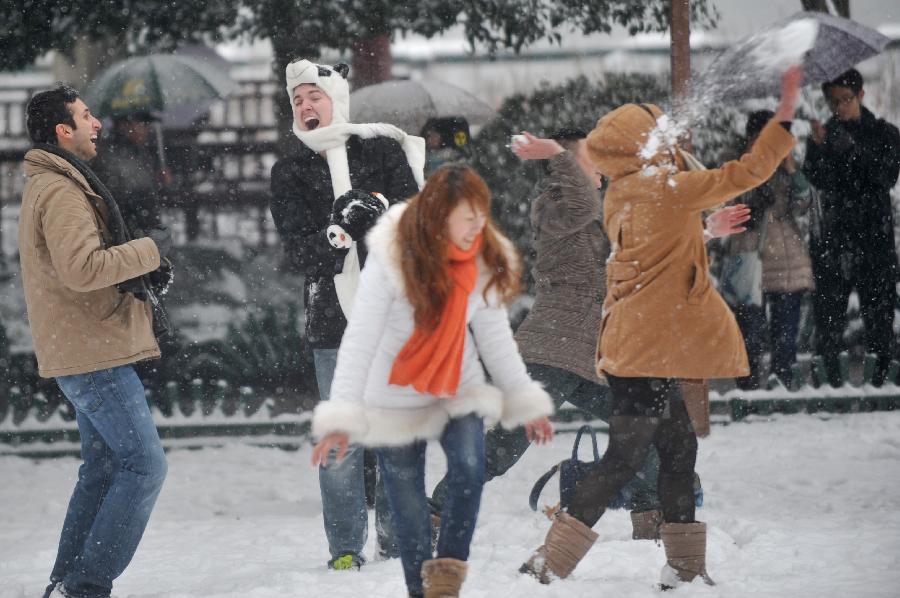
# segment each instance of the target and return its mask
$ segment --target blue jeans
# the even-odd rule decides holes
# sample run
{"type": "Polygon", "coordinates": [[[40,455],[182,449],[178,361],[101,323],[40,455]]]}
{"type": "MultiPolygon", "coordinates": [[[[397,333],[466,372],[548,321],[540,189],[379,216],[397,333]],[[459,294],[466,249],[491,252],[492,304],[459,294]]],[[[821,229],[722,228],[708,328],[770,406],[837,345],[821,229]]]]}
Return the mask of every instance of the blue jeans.
{"type": "Polygon", "coordinates": [[[85,374],[57,377],[57,384],[75,408],[81,443],[82,460],[77,482],[69,503],[59,545],[57,559],[51,574],[52,583],[62,581],[68,593],[75,598],[100,598],[109,596],[113,582],[129,564],[141,539],[167,472],[165,455],[145,397],[143,385],[131,366],[127,365],[85,374]]]}
{"type": "MultiPolygon", "coordinates": [[[[319,476],[325,531],[332,560],[350,553],[358,563],[365,562],[362,553],[367,539],[368,525],[364,478],[364,448],[359,445],[350,445],[343,460],[339,463],[335,461],[336,452],[331,453],[328,467],[320,467],[319,476]]],[[[399,549],[394,545],[390,514],[383,481],[380,475],[376,484],[376,526],[380,556],[399,557],[399,549]]],[[[321,401],[328,401],[337,358],[337,349],[313,349],[315,372],[321,401]]]]}
{"type": "MultiPolygon", "coordinates": [[[[441,511],[441,524],[437,547],[437,557],[467,561],[480,505],[485,473],[484,430],[483,420],[474,413],[463,417],[451,419],[443,430],[440,440],[447,462],[447,494],[441,511]]],[[[383,475],[392,513],[396,514],[396,531],[407,588],[411,596],[422,596],[421,572],[423,561],[432,558],[430,514],[425,487],[426,442],[418,441],[410,445],[377,449],[379,464],[383,475]]]]}
{"type": "MultiPolygon", "coordinates": [[[[541,383],[550,395],[557,410],[567,401],[591,417],[608,422],[611,411],[611,394],[609,388],[560,368],[532,363],[527,365],[529,376],[534,380],[541,383]]],[[[503,475],[519,460],[530,445],[523,426],[509,431],[497,425],[486,433],[486,482],[503,475]]],[[[618,499],[628,504],[613,503],[612,507],[626,506],[634,511],[644,511],[659,508],[657,485],[660,465],[658,452],[652,448],[639,472],[621,491],[618,499]]],[[[432,503],[439,509],[446,495],[446,482],[442,479],[433,492],[432,503]]]]}

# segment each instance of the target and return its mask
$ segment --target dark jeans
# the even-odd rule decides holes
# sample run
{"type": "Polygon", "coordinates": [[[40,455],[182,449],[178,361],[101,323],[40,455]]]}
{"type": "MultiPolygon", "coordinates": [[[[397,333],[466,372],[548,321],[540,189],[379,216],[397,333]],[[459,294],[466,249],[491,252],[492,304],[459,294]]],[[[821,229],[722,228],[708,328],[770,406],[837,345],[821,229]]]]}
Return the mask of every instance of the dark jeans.
{"type": "MultiPolygon", "coordinates": [[[[319,478],[326,535],[332,560],[350,554],[359,562],[365,562],[362,553],[367,539],[368,525],[364,470],[364,447],[355,444],[349,446],[342,461],[337,462],[334,454],[330,457],[328,467],[319,467],[319,478]]],[[[390,512],[382,481],[380,478],[376,484],[376,531],[378,535],[378,549],[382,557],[398,557],[398,550],[393,541],[390,512]]],[[[328,400],[337,357],[337,349],[313,349],[315,371],[321,401],[328,400]]]]}
{"type": "Polygon", "coordinates": [[[750,375],[735,379],[739,389],[750,390],[759,389],[762,360],[767,346],[771,346],[771,372],[775,374],[786,384],[790,382],[792,375],[791,368],[796,360],[796,351],[799,329],[800,311],[803,292],[795,293],[764,293],[764,306],[740,305],[732,308],[744,339],[750,367],[750,375]],[[772,341],[767,344],[767,333],[772,341]],[[766,319],[768,310],[770,321],[766,319]]]}
{"type": "MultiPolygon", "coordinates": [[[[567,401],[591,417],[608,422],[612,408],[609,388],[581,377],[564,369],[538,364],[527,364],[528,373],[533,380],[541,383],[553,399],[555,410],[567,401]]],[[[485,442],[486,460],[486,482],[503,475],[519,460],[530,445],[523,426],[510,431],[496,425],[487,433],[485,442]]],[[[660,508],[656,489],[659,470],[659,458],[655,449],[651,449],[639,472],[628,484],[624,494],[631,497],[630,509],[642,511],[660,508]]],[[[433,491],[432,504],[439,510],[446,494],[446,482],[442,479],[433,491]]]]}
{"type": "Polygon", "coordinates": [[[760,387],[759,377],[762,357],[764,352],[764,332],[766,325],[765,307],[756,305],[739,305],[731,307],[743,337],[750,367],[750,372],[748,376],[739,377],[735,379],[737,387],[744,390],[754,390],[760,387]]]}
{"type": "Polygon", "coordinates": [[[627,482],[632,479],[645,459],[651,446],[655,446],[659,453],[660,465],[658,489],[664,520],[670,523],[689,523],[694,521],[695,509],[693,486],[697,446],[697,440],[683,400],[679,381],[674,379],[644,378],[621,378],[607,375],[613,397],[613,412],[610,418],[610,441],[599,467],[588,473],[576,487],[575,495],[568,510],[569,514],[591,527],[600,519],[610,501],[627,482]]]}
{"type": "Polygon", "coordinates": [[[79,375],[56,377],[59,387],[75,408],[83,459],[74,491],[70,500],[60,540],[57,558],[50,577],[52,583],[62,581],[69,595],[75,598],[100,598],[109,596],[113,582],[127,567],[141,539],[167,472],[165,456],[145,397],[143,385],[131,366],[122,366],[79,375]]]}
{"type": "MultiPolygon", "coordinates": [[[[485,471],[484,450],[484,428],[482,419],[474,413],[463,417],[451,419],[443,430],[440,440],[447,462],[447,494],[441,513],[441,523],[436,557],[467,560],[480,506],[485,471]]],[[[430,514],[425,487],[426,442],[418,441],[410,445],[380,448],[376,450],[395,525],[395,531],[400,550],[403,570],[410,596],[422,596],[421,571],[423,562],[432,558],[430,514]]]]}
{"type": "Polygon", "coordinates": [[[770,315],[771,351],[771,370],[784,383],[790,383],[792,376],[791,366],[796,362],[797,343],[803,292],[791,293],[765,293],[765,302],[770,315]]]}
{"type": "Polygon", "coordinates": [[[813,264],[817,288],[814,297],[814,316],[816,327],[816,350],[823,357],[830,383],[835,386],[843,385],[838,356],[844,348],[843,335],[847,322],[847,306],[851,291],[855,288],[859,296],[860,310],[864,325],[867,351],[878,356],[872,382],[876,385],[881,385],[885,378],[892,356],[893,321],[896,290],[894,278],[879,272],[856,271],[849,277],[844,276],[839,269],[821,262],[813,264]]]}

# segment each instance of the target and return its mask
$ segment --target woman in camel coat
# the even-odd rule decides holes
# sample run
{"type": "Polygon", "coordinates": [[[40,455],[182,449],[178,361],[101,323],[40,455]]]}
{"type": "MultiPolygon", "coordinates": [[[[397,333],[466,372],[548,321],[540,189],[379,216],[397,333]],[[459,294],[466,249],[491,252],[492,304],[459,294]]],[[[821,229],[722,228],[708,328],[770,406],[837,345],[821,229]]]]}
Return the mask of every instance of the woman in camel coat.
{"type": "Polygon", "coordinates": [[[664,521],[660,530],[668,559],[661,578],[664,588],[691,581],[698,575],[711,584],[705,570],[706,524],[694,521],[693,483],[697,441],[680,392],[680,378],[730,378],[748,373],[748,365],[742,337],[731,311],[710,283],[701,214],[757,186],[769,178],[795,143],[788,130],[803,74],[795,66],[784,74],[781,106],[748,153],[716,170],[688,170],[685,158],[668,140],[671,131],[668,118],[653,104],[627,104],[604,116],[588,138],[589,151],[600,172],[610,179],[604,206],[604,221],[613,248],[607,266],[607,293],[597,354],[597,371],[609,382],[613,399],[609,446],[599,466],[578,482],[572,502],[556,517],[545,541],[521,569],[544,582],[570,574],[598,536],[590,528],[599,520],[611,498],[638,470],[652,444],[658,449],[661,464],[658,487],[664,521]]]}

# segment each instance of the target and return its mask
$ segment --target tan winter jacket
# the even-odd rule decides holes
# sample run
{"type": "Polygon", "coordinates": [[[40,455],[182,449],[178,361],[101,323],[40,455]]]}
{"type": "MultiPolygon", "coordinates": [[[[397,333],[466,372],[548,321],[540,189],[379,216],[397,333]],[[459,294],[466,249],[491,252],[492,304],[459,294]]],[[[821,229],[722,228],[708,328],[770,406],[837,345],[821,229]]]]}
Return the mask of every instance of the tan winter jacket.
{"type": "Polygon", "coordinates": [[[93,206],[91,198],[105,211],[101,198],[92,191],[84,177],[63,158],[34,148],[25,155],[25,172],[28,179],[23,195],[19,226],[19,249],[28,315],[41,377],[54,377],[86,373],[160,356],[160,352],[152,331],[150,305],[116,289],[116,284],[159,268],[160,256],[155,244],[150,238],[135,239],[125,244],[102,249],[101,234],[109,247],[111,238],[105,214],[93,206]]]}
{"type": "Polygon", "coordinates": [[[602,207],[599,192],[583,172],[571,152],[565,151],[549,160],[550,172],[550,186],[532,203],[531,222],[535,235],[536,256],[533,269],[536,293],[532,310],[517,330],[515,337],[525,362],[564,369],[590,381],[597,382],[594,359],[606,289],[606,260],[609,254],[609,242],[602,225],[602,207]]]}
{"type": "Polygon", "coordinates": [[[597,371],[623,377],[653,377],[710,379],[747,375],[749,371],[744,343],[732,312],[711,284],[703,235],[702,211],[711,209],[766,181],[793,146],[795,138],[776,122],[767,124],[749,153],[715,170],[686,171],[684,162],[653,134],[662,113],[657,106],[628,104],[604,115],[588,138],[589,153],[601,172],[611,179],[604,203],[604,220],[613,250],[607,266],[607,295],[597,357],[597,371]]]}

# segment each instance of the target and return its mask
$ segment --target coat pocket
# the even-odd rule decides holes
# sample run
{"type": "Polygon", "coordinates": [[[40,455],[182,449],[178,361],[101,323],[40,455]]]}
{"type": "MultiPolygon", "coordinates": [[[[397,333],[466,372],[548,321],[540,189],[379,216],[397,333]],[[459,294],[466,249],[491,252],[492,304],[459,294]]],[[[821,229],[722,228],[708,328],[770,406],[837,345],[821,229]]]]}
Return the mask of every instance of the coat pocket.
{"type": "Polygon", "coordinates": [[[692,276],[691,285],[687,299],[687,303],[693,305],[702,303],[706,295],[709,291],[711,287],[710,279],[707,273],[696,264],[692,264],[692,276]]]}
{"type": "Polygon", "coordinates": [[[84,297],[85,307],[85,311],[88,313],[91,320],[97,322],[104,322],[114,317],[121,308],[126,299],[127,293],[121,293],[114,287],[108,287],[91,292],[84,297]]]}

